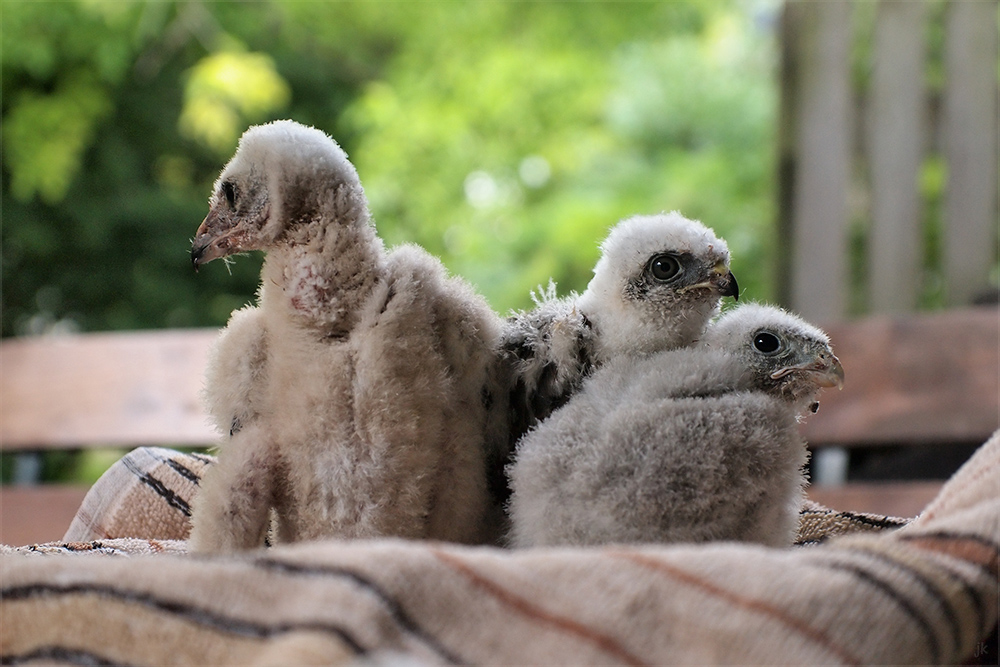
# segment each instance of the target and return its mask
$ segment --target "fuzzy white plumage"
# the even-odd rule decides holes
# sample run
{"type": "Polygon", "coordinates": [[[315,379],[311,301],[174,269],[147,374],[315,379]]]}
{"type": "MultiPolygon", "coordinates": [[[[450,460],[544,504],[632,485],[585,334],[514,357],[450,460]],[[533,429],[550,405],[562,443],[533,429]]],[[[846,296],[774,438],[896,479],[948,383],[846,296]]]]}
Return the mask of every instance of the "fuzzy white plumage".
{"type": "Polygon", "coordinates": [[[521,435],[567,401],[593,369],[622,354],[645,354],[687,346],[700,337],[711,317],[717,313],[721,296],[738,297],[738,284],[729,269],[728,244],[701,223],[673,213],[631,217],[616,224],[601,246],[602,255],[594,269],[594,276],[583,294],[557,298],[552,284],[533,310],[516,314],[504,326],[502,348],[511,365],[510,408],[514,416],[509,445],[513,445],[521,435]]]}
{"type": "Polygon", "coordinates": [[[404,246],[387,253],[376,235],[357,173],[339,146],[323,132],[285,120],[249,129],[216,183],[209,212],[192,245],[194,266],[241,251],[265,250],[258,304],[235,312],[214,349],[206,380],[207,405],[221,431],[229,434],[196,499],[190,545],[194,551],[229,551],[263,545],[271,511],[275,514],[279,542],[316,538],[394,536],[476,542],[484,539],[484,513],[488,511],[484,456],[485,409],[482,398],[489,365],[495,359],[501,321],[464,282],[448,276],[439,262],[417,247],[404,246]]]}
{"type": "Polygon", "coordinates": [[[699,345],[645,357],[619,356],[594,373],[569,402],[521,440],[509,470],[512,492],[510,507],[513,546],[737,540],[787,547],[793,539],[805,482],[802,471],[808,453],[796,426],[802,412],[813,408],[820,388],[842,384],[843,370],[823,332],[781,309],[751,304],[730,311],[709,328],[699,345]]]}

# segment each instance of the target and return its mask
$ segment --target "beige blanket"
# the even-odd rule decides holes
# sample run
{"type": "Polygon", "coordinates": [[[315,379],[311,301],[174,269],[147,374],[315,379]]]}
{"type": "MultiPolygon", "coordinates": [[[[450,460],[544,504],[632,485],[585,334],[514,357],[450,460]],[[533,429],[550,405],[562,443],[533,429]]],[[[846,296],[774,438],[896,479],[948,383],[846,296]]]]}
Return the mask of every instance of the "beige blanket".
{"type": "MultiPolygon", "coordinates": [[[[195,557],[183,554],[183,542],[167,539],[111,539],[1,550],[2,602],[0,609],[0,653],[5,663],[36,662],[67,664],[305,664],[360,663],[653,664],[707,662],[762,663],[956,663],[982,652],[984,639],[997,624],[1000,547],[1000,435],[995,435],[953,478],[921,516],[897,530],[830,536],[863,528],[878,529],[898,524],[811,508],[803,517],[802,541],[821,544],[784,550],[734,544],[524,550],[520,551],[401,541],[303,543],[252,552],[236,557],[195,557]]],[[[108,533],[111,515],[88,511],[90,528],[108,533]]],[[[134,477],[151,490],[156,485],[148,470],[134,477]]],[[[106,510],[118,505],[108,493],[106,510]]]]}
{"type": "MultiPolygon", "coordinates": [[[[156,540],[186,540],[190,530],[191,503],[205,469],[215,459],[201,454],[190,454],[162,448],[144,447],[132,451],[112,466],[90,490],[64,537],[64,543],[139,537],[156,540]]],[[[801,514],[798,545],[816,544],[839,534],[894,529],[906,524],[908,519],[849,512],[834,511],[814,503],[807,503],[801,514]]]]}

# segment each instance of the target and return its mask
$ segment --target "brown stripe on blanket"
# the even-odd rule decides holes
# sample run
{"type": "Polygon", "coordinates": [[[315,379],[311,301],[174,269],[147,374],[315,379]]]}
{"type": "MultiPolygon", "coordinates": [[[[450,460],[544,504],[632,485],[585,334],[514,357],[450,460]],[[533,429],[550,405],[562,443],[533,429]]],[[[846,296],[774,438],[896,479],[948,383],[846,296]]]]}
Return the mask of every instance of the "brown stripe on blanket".
{"type": "Polygon", "coordinates": [[[1000,546],[978,535],[965,535],[940,531],[936,532],[902,536],[898,538],[919,548],[944,554],[976,565],[995,578],[1000,574],[1000,546]]]}
{"type": "Polygon", "coordinates": [[[440,561],[452,570],[461,574],[477,587],[483,590],[504,604],[513,608],[524,616],[556,628],[565,633],[576,636],[596,646],[601,650],[625,664],[634,665],[645,665],[646,663],[625,648],[613,637],[585,625],[575,620],[546,611],[535,603],[506,589],[498,583],[481,575],[459,557],[436,548],[428,550],[440,561]]]}
{"type": "Polygon", "coordinates": [[[703,579],[664,561],[642,553],[627,551],[608,551],[609,555],[637,564],[645,568],[653,570],[689,585],[711,596],[720,598],[735,606],[767,616],[814,643],[819,645],[845,663],[859,666],[863,661],[835,642],[822,631],[810,626],[780,609],[763,601],[745,597],[703,579]]]}
{"type": "MultiPolygon", "coordinates": [[[[963,565],[980,571],[984,578],[990,578],[987,590],[995,592],[996,571],[991,572],[983,562],[959,556],[965,549],[953,550],[936,548],[938,538],[950,543],[954,540],[971,542],[981,547],[980,540],[977,536],[961,536],[955,535],[945,538],[939,536],[917,535],[901,535],[899,540],[947,557],[935,561],[940,573],[947,579],[952,587],[960,589],[968,600],[976,619],[974,628],[980,634],[988,629],[986,607],[990,602],[995,606],[997,600],[987,601],[981,590],[976,589],[968,578],[955,570],[963,565]],[[930,548],[921,543],[927,538],[935,543],[930,548]]],[[[987,541],[986,544],[992,547],[994,560],[999,549],[987,541]]]]}
{"type": "Polygon", "coordinates": [[[975,623],[973,627],[977,634],[977,638],[987,630],[985,603],[980,594],[967,579],[951,569],[952,565],[943,563],[939,563],[944,577],[948,579],[950,585],[961,590],[969,604],[975,617],[975,623]]]}

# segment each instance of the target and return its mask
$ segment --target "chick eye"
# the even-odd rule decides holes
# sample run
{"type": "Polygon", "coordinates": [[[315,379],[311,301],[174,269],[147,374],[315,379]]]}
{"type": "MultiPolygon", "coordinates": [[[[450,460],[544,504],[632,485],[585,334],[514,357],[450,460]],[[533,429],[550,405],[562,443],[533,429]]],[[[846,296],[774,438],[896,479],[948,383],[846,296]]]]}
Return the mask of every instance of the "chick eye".
{"type": "Polygon", "coordinates": [[[769,332],[758,332],[754,338],[753,345],[755,349],[764,354],[773,354],[781,349],[781,341],[777,336],[769,332]]]}
{"type": "Polygon", "coordinates": [[[668,282],[678,277],[682,271],[681,265],[677,258],[673,255],[664,253],[654,256],[650,261],[649,266],[649,270],[654,279],[664,282],[668,282]]]}
{"type": "Polygon", "coordinates": [[[235,207],[236,191],[235,187],[232,183],[227,181],[222,183],[222,191],[230,207],[235,207]]]}

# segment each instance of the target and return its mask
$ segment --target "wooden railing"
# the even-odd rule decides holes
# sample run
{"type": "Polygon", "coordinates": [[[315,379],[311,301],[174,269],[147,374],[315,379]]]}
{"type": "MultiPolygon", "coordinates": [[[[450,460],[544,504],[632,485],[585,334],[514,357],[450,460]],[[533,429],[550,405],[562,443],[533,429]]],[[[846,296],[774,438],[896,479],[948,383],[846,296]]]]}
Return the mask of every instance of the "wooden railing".
{"type": "MultiPolygon", "coordinates": [[[[0,343],[0,449],[29,461],[47,451],[113,447],[126,449],[146,445],[171,446],[209,446],[219,439],[204,413],[200,396],[211,341],[219,334],[214,330],[179,330],[171,331],[113,333],[7,339],[0,343]]],[[[21,544],[60,539],[88,489],[80,486],[17,484],[0,487],[0,543],[21,544]]]]}
{"type": "MultiPolygon", "coordinates": [[[[24,453],[103,446],[131,447],[143,445],[208,445],[217,441],[199,400],[209,347],[216,331],[180,330],[4,340],[0,347],[0,443],[3,451],[24,453]]],[[[933,443],[941,447],[983,443],[1000,422],[1000,314],[995,307],[950,310],[936,314],[870,318],[828,327],[848,377],[843,391],[828,390],[822,397],[820,411],[805,422],[803,433],[815,446],[863,447],[875,444],[914,445],[933,443]]],[[[43,485],[0,487],[0,542],[21,544],[61,538],[87,489],[43,485]]],[[[940,484],[919,483],[815,489],[815,498],[838,508],[913,515],[925,505],[940,484]]]]}
{"type": "MultiPolygon", "coordinates": [[[[998,4],[995,0],[930,2],[899,0],[787,0],[782,11],[778,173],[779,301],[830,330],[836,350],[847,358],[847,384],[842,396],[829,397],[805,430],[813,445],[816,476],[835,485],[813,489],[823,502],[895,512],[884,504],[894,487],[879,483],[867,490],[842,486],[851,459],[889,455],[893,445],[939,445],[942,468],[958,443],[975,444],[998,422],[997,361],[996,309],[894,318],[926,309],[948,309],[998,301],[994,272],[998,264],[997,158],[998,134],[998,4]]],[[[896,457],[902,477],[912,456],[901,450],[896,457]]],[[[926,496],[934,485],[913,486],[926,496]]]]}
{"type": "Polygon", "coordinates": [[[830,322],[865,313],[902,313],[915,311],[920,305],[963,306],[990,295],[990,275],[997,262],[997,48],[997,1],[958,1],[939,3],[900,0],[873,2],[831,0],[820,2],[791,0],[784,7],[781,32],[782,63],[779,144],[779,189],[780,299],[811,321],[830,322]]]}

